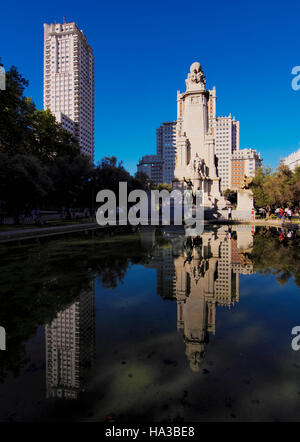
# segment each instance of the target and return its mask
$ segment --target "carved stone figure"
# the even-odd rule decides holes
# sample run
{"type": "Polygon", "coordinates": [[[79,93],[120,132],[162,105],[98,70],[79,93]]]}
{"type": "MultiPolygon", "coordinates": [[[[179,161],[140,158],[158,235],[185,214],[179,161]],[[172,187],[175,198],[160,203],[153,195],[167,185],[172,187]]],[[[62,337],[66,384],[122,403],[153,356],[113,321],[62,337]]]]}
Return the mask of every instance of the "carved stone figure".
{"type": "Polygon", "coordinates": [[[187,187],[188,190],[192,190],[193,184],[191,180],[191,179],[188,178],[187,180],[184,176],[183,178],[185,183],[186,183],[187,187]]]}
{"type": "Polygon", "coordinates": [[[242,181],[240,188],[243,189],[249,189],[251,184],[253,181],[253,177],[248,177],[245,175],[243,179],[243,183],[242,181]]]}
{"type": "Polygon", "coordinates": [[[198,178],[199,177],[203,179],[207,178],[206,173],[206,165],[204,159],[199,157],[197,153],[196,154],[196,155],[190,163],[188,167],[188,169],[190,173],[190,175],[198,178]]]}
{"type": "Polygon", "coordinates": [[[190,70],[190,74],[189,72],[188,77],[186,80],[186,85],[188,90],[192,84],[198,84],[202,83],[204,88],[206,83],[206,82],[204,74],[201,67],[200,63],[196,62],[195,62],[191,65],[190,70]]]}
{"type": "Polygon", "coordinates": [[[190,203],[195,204],[196,202],[196,196],[194,192],[193,191],[193,186],[194,186],[192,181],[189,177],[187,180],[184,176],[183,178],[184,182],[186,183],[187,187],[184,192],[186,200],[186,201],[190,201],[190,203]]]}

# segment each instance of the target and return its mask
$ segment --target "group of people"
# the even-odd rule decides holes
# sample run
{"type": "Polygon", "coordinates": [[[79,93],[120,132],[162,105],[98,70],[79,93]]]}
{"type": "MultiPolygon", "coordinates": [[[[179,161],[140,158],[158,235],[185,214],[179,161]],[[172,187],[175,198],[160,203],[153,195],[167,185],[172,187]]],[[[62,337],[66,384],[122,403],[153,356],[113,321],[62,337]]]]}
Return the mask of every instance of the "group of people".
{"type": "MultiPolygon", "coordinates": [[[[285,208],[280,207],[275,210],[275,214],[277,218],[283,222],[287,221],[285,220],[291,221],[293,216],[295,216],[295,214],[292,209],[288,207],[286,208],[285,208]]],[[[267,215],[268,219],[272,214],[271,209],[268,210],[264,208],[260,208],[258,212],[262,217],[266,217],[267,215]]],[[[230,205],[228,208],[228,219],[231,220],[232,218],[232,208],[230,205]]],[[[251,212],[251,219],[253,219],[254,220],[256,216],[256,212],[254,208],[253,208],[251,212]]]]}
{"type": "Polygon", "coordinates": [[[90,210],[87,208],[82,209],[84,210],[77,209],[70,207],[67,209],[63,206],[62,205],[61,214],[62,218],[71,220],[72,219],[89,218],[91,217],[90,210]]]}
{"type": "MultiPolygon", "coordinates": [[[[21,223],[33,223],[40,226],[45,224],[45,220],[42,216],[39,208],[34,208],[32,209],[28,208],[21,214],[19,218],[21,223]]],[[[90,218],[91,216],[90,210],[87,208],[82,209],[84,210],[76,209],[70,207],[67,209],[62,205],[61,214],[61,218],[72,220],[70,219],[90,218]]]]}
{"type": "Polygon", "coordinates": [[[293,213],[292,209],[288,208],[282,209],[284,208],[280,207],[276,209],[275,213],[277,214],[277,218],[283,222],[285,222],[286,218],[290,221],[292,220],[293,213]]]}
{"type": "Polygon", "coordinates": [[[277,230],[279,235],[279,242],[283,242],[285,238],[289,239],[293,237],[294,233],[294,231],[292,230],[284,231],[286,230],[282,228],[278,228],[277,230]]]}
{"type": "Polygon", "coordinates": [[[29,210],[27,210],[23,213],[20,216],[20,220],[23,224],[24,223],[29,220],[30,221],[37,225],[43,225],[44,223],[44,221],[42,217],[41,212],[39,208],[35,209],[29,210]]]}

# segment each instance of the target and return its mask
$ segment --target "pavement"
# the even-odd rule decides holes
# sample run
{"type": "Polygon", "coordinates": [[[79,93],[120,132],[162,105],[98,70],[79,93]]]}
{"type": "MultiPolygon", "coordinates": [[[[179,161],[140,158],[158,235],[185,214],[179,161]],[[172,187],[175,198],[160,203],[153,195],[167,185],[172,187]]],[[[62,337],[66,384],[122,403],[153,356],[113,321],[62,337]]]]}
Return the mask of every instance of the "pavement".
{"type": "Polygon", "coordinates": [[[19,240],[31,238],[36,238],[55,235],[60,234],[71,232],[77,232],[86,230],[90,230],[98,228],[102,228],[95,221],[93,224],[92,222],[79,224],[80,223],[69,225],[53,226],[49,227],[45,226],[32,228],[20,229],[13,230],[2,232],[0,232],[0,243],[12,241],[17,239],[19,240]]]}
{"type": "MultiPolygon", "coordinates": [[[[9,231],[0,232],[0,243],[11,242],[9,241],[20,240],[50,236],[72,232],[77,232],[102,228],[106,228],[99,225],[95,222],[83,223],[81,224],[77,222],[76,224],[55,226],[44,226],[31,228],[11,230],[9,231]]],[[[249,220],[232,220],[216,219],[214,220],[205,220],[204,224],[225,224],[230,225],[239,224],[243,224],[259,226],[282,227],[290,229],[299,229],[299,224],[290,222],[284,222],[277,220],[267,220],[263,219],[249,220]]]]}

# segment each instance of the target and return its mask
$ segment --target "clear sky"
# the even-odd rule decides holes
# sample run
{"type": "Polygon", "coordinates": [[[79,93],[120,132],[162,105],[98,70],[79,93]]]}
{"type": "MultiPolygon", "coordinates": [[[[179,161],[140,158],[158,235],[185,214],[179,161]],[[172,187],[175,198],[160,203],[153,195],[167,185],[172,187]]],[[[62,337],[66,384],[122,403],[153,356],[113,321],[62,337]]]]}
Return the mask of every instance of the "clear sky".
{"type": "Polygon", "coordinates": [[[168,0],[134,1],[130,0],[98,1],[83,0],[39,2],[14,0],[2,3],[0,9],[0,55],[6,69],[14,64],[31,83],[25,94],[32,96],[38,108],[42,108],[43,50],[43,23],[62,22],[64,14],[68,22],[75,21],[86,35],[95,55],[95,117],[96,161],[106,155],[118,157],[131,172],[135,172],[138,159],[145,154],[156,153],[156,129],[162,122],[176,119],[176,92],[185,88],[185,79],[192,62],[199,61],[203,67],[209,88],[217,86],[217,115],[222,116],[230,113],[240,121],[240,147],[255,147],[263,156],[265,165],[276,167],[280,156],[284,156],[298,149],[300,140],[300,91],[294,91],[291,86],[291,68],[300,65],[300,40],[299,36],[300,0],[289,1],[245,0],[186,1],[168,0]]]}

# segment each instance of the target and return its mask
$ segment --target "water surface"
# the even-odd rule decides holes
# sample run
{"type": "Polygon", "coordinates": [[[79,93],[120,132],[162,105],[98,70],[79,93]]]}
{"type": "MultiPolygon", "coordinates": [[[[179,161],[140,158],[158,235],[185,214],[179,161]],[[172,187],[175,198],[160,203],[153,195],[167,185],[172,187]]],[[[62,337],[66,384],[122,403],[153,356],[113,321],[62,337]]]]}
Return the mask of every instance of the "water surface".
{"type": "Polygon", "coordinates": [[[164,422],[223,420],[298,420],[300,416],[300,353],[291,348],[291,329],[300,323],[299,233],[244,226],[229,227],[223,226],[205,231],[201,237],[187,237],[181,232],[144,229],[135,233],[112,231],[110,235],[96,231],[1,246],[1,292],[0,323],[7,331],[7,350],[0,352],[0,419],[5,421],[90,420],[117,422],[159,421],[164,422]]]}

